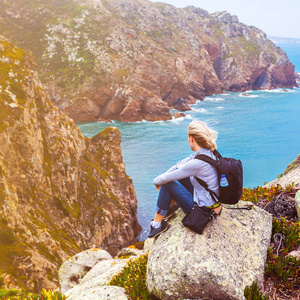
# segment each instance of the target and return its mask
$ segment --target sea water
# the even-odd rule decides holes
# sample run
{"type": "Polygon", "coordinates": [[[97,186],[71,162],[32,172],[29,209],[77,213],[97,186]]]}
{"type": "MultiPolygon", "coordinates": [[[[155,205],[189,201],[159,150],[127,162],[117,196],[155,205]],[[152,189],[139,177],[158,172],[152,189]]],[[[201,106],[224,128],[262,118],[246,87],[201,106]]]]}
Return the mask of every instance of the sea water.
{"type": "MultiPolygon", "coordinates": [[[[218,148],[222,155],[236,158],[242,161],[244,169],[244,186],[252,188],[261,185],[266,181],[271,181],[284,171],[287,165],[293,161],[300,152],[300,88],[280,89],[268,91],[248,91],[244,93],[236,93],[232,92],[206,97],[204,101],[199,101],[192,107],[192,111],[186,112],[186,117],[175,119],[169,121],[124,123],[115,121],[111,124],[102,122],[78,124],[82,132],[88,137],[93,136],[108,126],[115,126],[120,130],[122,139],[121,147],[127,174],[132,177],[138,201],[138,220],[143,229],[139,237],[142,241],[146,238],[149,230],[149,223],[154,215],[154,209],[158,193],[152,181],[155,177],[164,172],[179,160],[191,154],[187,138],[187,127],[192,120],[201,120],[206,122],[219,133],[217,142],[218,148]]],[[[286,51],[290,59],[295,65],[295,70],[300,73],[300,44],[276,44],[286,51]]]]}

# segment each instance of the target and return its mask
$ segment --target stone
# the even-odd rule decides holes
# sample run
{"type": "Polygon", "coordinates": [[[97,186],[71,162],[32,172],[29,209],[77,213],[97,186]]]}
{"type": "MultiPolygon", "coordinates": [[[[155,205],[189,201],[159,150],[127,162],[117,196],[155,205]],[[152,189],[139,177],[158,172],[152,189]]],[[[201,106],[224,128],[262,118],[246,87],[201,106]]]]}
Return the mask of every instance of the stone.
{"type": "Polygon", "coordinates": [[[174,112],[173,115],[174,119],[175,118],[185,117],[186,115],[184,113],[174,112]]]}
{"type": "Polygon", "coordinates": [[[62,294],[75,286],[79,284],[81,280],[97,263],[103,260],[109,260],[113,258],[107,251],[97,248],[93,248],[95,249],[90,249],[77,254],[71,257],[63,263],[58,272],[59,280],[62,294]]]}
{"type": "Polygon", "coordinates": [[[295,204],[297,212],[298,218],[299,220],[300,218],[300,191],[298,191],[295,196],[295,204]]]}
{"type": "Polygon", "coordinates": [[[179,212],[176,218],[170,221],[171,228],[155,239],[149,253],[147,272],[147,289],[160,299],[182,299],[186,298],[197,299],[201,298],[224,299],[244,299],[244,287],[251,285],[253,281],[257,281],[259,286],[263,287],[264,277],[264,272],[267,256],[267,249],[270,243],[272,228],[272,216],[260,208],[254,206],[249,202],[240,201],[238,204],[230,207],[242,207],[246,205],[252,205],[252,210],[243,210],[227,209],[225,205],[221,216],[207,225],[201,236],[182,226],[181,220],[184,216],[184,212],[179,212]]]}
{"type": "Polygon", "coordinates": [[[121,258],[125,256],[125,257],[128,256],[138,256],[142,255],[146,253],[146,251],[133,248],[131,248],[127,247],[129,248],[124,248],[119,251],[116,256],[117,258],[121,258]]]}
{"type": "Polygon", "coordinates": [[[299,251],[295,250],[291,252],[286,255],[289,256],[296,258],[298,260],[300,260],[300,249],[299,251]]]}
{"type": "Polygon", "coordinates": [[[182,111],[186,111],[191,110],[191,108],[187,102],[183,99],[180,96],[174,103],[173,105],[175,109],[182,111]]]}
{"type": "Polygon", "coordinates": [[[127,296],[124,288],[116,286],[98,286],[96,287],[87,289],[82,291],[80,294],[71,296],[67,299],[70,300],[130,300],[127,296]]]}
{"type": "Polygon", "coordinates": [[[109,260],[100,262],[89,271],[86,275],[81,281],[80,283],[73,288],[67,291],[65,294],[68,298],[68,300],[79,299],[81,294],[88,290],[92,288],[97,288],[97,287],[106,285],[111,279],[115,275],[121,272],[123,268],[127,263],[128,259],[115,259],[113,260],[109,260]]]}

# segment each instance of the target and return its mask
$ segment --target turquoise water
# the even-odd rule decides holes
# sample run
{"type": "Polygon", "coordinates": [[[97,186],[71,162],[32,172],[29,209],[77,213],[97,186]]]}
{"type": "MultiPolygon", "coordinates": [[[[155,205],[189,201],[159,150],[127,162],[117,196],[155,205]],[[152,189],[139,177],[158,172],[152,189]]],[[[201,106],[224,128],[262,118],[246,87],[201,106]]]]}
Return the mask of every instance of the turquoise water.
{"type": "MultiPolygon", "coordinates": [[[[213,128],[220,133],[217,142],[219,151],[225,156],[229,156],[241,159],[244,169],[244,187],[255,187],[273,179],[285,170],[286,166],[294,160],[300,152],[300,88],[286,90],[280,89],[269,91],[248,91],[249,96],[244,96],[240,93],[231,93],[209,96],[203,101],[199,101],[192,107],[193,111],[187,112],[187,117],[165,122],[151,122],[129,123],[116,122],[112,124],[104,123],[95,123],[77,124],[85,136],[92,137],[107,126],[115,126],[121,131],[122,141],[121,146],[127,174],[132,177],[138,201],[138,219],[143,229],[140,235],[141,240],[147,237],[148,225],[153,216],[157,195],[157,191],[152,182],[154,177],[162,173],[178,161],[191,153],[187,140],[187,127],[190,122],[195,119],[209,122],[213,128]]],[[[296,66],[296,71],[300,72],[300,44],[280,44],[279,46],[286,50],[290,59],[296,66]]]]}

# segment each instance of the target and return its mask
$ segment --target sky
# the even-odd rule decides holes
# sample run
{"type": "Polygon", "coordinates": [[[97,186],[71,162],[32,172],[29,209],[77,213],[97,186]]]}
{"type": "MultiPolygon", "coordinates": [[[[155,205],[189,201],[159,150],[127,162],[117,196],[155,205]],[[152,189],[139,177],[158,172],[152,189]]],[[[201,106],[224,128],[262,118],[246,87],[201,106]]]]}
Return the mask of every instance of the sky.
{"type": "Polygon", "coordinates": [[[241,22],[247,25],[252,25],[264,31],[269,36],[300,38],[300,0],[159,0],[161,1],[149,0],[153,2],[163,2],[171,4],[177,7],[185,7],[189,5],[204,9],[211,13],[218,11],[226,11],[233,15],[237,15],[240,22],[241,22]]]}

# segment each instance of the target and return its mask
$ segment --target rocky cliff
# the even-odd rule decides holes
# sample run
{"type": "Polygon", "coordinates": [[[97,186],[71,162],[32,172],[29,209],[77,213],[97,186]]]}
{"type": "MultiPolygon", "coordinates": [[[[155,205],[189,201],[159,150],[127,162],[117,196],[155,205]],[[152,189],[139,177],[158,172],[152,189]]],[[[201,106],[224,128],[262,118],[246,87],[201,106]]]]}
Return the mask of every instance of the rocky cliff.
{"type": "Polygon", "coordinates": [[[38,65],[42,81],[46,83],[53,102],[76,121],[85,121],[117,119],[121,121],[158,120],[166,120],[172,118],[168,109],[173,108],[181,110],[189,109],[189,104],[208,95],[226,90],[235,91],[243,91],[251,89],[270,89],[278,87],[295,87],[294,68],[284,51],[279,48],[259,29],[240,23],[236,17],[224,12],[209,14],[204,10],[193,7],[179,9],[167,4],[150,2],[145,0],[56,0],[13,1],[1,0],[0,25],[1,32],[26,49],[32,51],[38,58],[38,65]]]}
{"type": "Polygon", "coordinates": [[[294,184],[295,188],[300,189],[300,153],[295,160],[287,166],[286,170],[284,172],[282,177],[277,178],[270,182],[265,185],[264,186],[264,187],[269,188],[272,186],[280,185],[284,188],[288,185],[294,184]]]}
{"type": "Polygon", "coordinates": [[[6,287],[13,286],[25,287],[31,290],[38,290],[42,287],[49,288],[57,288],[57,271],[62,262],[69,256],[88,248],[98,246],[114,253],[134,239],[139,230],[136,213],[137,201],[131,178],[126,175],[120,147],[121,138],[118,130],[114,128],[106,129],[91,139],[84,137],[74,122],[50,102],[37,76],[36,66],[31,55],[10,43],[5,38],[0,37],[0,173],[0,275],[6,287]]]}

